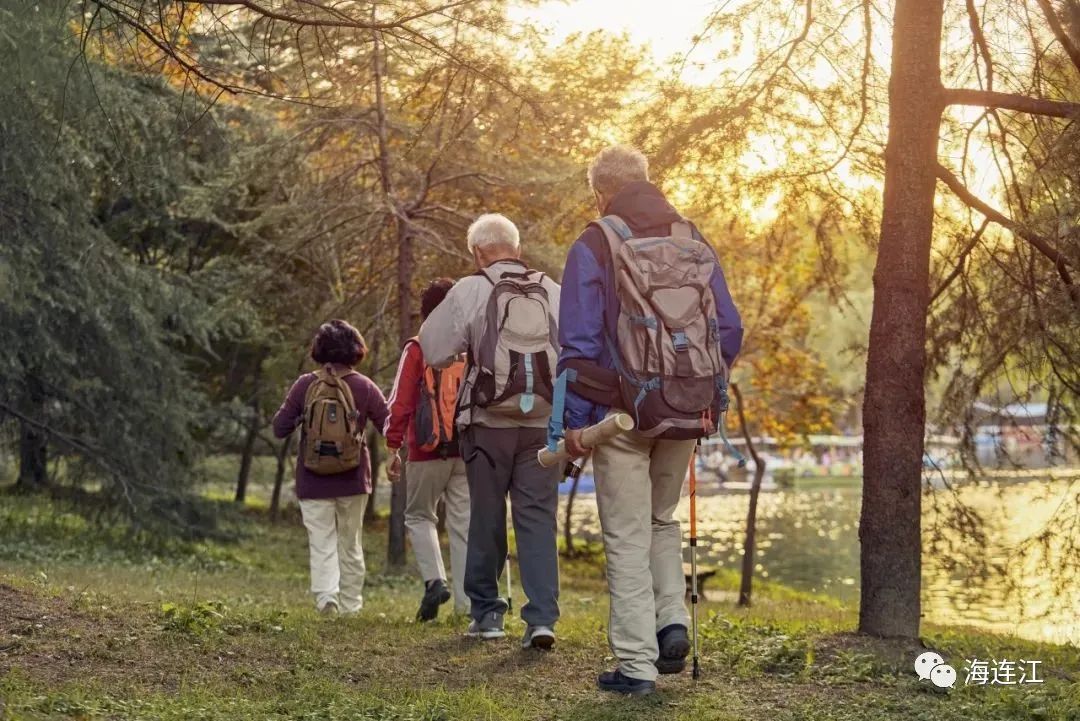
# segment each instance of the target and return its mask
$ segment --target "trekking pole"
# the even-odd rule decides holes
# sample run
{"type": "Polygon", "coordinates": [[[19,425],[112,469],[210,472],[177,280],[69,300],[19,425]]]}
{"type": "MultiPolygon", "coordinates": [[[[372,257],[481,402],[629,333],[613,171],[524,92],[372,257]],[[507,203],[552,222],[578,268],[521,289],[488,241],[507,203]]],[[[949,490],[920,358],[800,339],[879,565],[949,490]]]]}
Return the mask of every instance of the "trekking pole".
{"type": "Polygon", "coordinates": [[[512,584],[511,561],[509,542],[509,532],[508,535],[508,545],[505,562],[507,586],[507,611],[508,613],[513,611],[512,600],[512,584]]]}
{"type": "Polygon", "coordinates": [[[697,452],[700,445],[700,439],[692,452],[690,461],[689,476],[690,522],[690,536],[689,540],[691,561],[691,576],[692,642],[693,653],[692,662],[692,678],[696,680],[700,677],[698,615],[698,601],[699,603],[697,564],[697,531],[696,492],[697,488],[696,467],[697,452]]]}

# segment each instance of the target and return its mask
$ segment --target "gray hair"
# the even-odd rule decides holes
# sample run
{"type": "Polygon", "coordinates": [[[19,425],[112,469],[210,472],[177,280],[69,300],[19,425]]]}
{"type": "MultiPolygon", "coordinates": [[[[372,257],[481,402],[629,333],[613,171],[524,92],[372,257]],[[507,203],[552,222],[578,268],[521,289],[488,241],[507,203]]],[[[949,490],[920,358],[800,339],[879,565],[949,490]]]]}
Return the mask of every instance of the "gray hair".
{"type": "Polygon", "coordinates": [[[467,232],[467,248],[471,252],[478,247],[501,246],[508,247],[516,251],[520,245],[519,231],[515,224],[502,214],[494,213],[480,215],[470,226],[467,232]]]}
{"type": "Polygon", "coordinates": [[[588,169],[588,176],[590,187],[609,199],[631,182],[648,180],[648,159],[639,149],[629,145],[613,145],[602,150],[591,163],[588,169]]]}

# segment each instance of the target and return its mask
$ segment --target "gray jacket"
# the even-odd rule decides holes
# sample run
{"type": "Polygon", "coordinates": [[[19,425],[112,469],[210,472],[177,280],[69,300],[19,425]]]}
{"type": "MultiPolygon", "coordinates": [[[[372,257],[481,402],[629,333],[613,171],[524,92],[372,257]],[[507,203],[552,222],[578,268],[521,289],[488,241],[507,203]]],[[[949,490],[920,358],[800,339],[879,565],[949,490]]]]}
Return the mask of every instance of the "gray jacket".
{"type": "MultiPolygon", "coordinates": [[[[484,333],[486,313],[493,286],[486,278],[478,275],[470,275],[458,281],[435,310],[426,319],[419,332],[419,340],[426,364],[439,368],[447,366],[462,354],[477,346],[484,333]]],[[[473,408],[471,418],[458,417],[458,424],[464,426],[472,423],[493,428],[518,427],[547,427],[547,419],[512,420],[487,412],[482,408],[473,408]]],[[[551,311],[555,319],[559,317],[560,285],[545,275],[542,282],[548,293],[551,311]]],[[[515,261],[499,261],[488,267],[496,273],[521,271],[522,263],[515,261]]],[[[468,386],[463,384],[462,393],[470,392],[468,386]]]]}

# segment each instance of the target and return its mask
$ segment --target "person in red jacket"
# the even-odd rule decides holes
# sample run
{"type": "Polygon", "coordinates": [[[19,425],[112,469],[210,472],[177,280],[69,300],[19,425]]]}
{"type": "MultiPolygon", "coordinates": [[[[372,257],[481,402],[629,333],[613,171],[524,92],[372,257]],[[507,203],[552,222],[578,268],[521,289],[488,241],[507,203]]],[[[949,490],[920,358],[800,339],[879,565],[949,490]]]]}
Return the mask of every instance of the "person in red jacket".
{"type": "MultiPolygon", "coordinates": [[[[389,402],[390,412],[386,424],[385,435],[391,454],[388,474],[392,481],[400,477],[402,461],[399,451],[404,444],[408,446],[407,491],[405,523],[425,586],[417,617],[421,622],[436,618],[440,606],[451,599],[437,531],[437,505],[440,498],[445,498],[455,613],[467,614],[470,606],[464,587],[470,512],[470,500],[465,464],[461,458],[456,436],[442,443],[418,437],[418,425],[424,434],[444,416],[449,433],[453,433],[453,407],[457,385],[447,387],[450,408],[436,413],[419,413],[421,405],[429,401],[425,396],[425,365],[419,343],[413,340],[405,344],[389,402]]],[[[442,301],[454,283],[450,278],[433,280],[421,297],[421,316],[425,319],[442,301]]],[[[438,379],[441,384],[456,383],[460,376],[460,369],[433,370],[432,380],[438,379]]]]}

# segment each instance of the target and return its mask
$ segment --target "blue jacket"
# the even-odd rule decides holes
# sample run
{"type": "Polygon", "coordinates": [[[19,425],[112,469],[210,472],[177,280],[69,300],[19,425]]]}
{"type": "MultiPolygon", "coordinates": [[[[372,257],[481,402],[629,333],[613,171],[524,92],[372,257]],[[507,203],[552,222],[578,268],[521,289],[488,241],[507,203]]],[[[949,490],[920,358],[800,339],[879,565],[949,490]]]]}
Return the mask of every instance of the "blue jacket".
{"type": "MultiPolygon", "coordinates": [[[[619,307],[612,275],[612,263],[607,242],[601,230],[591,224],[571,246],[563,272],[559,324],[560,355],[559,370],[570,359],[588,359],[610,369],[615,365],[606,348],[604,333],[615,339],[619,307]]],[[[637,237],[668,235],[671,224],[682,218],[653,184],[644,181],[628,184],[608,205],[605,213],[619,215],[637,237]]],[[[718,259],[711,286],[716,302],[721,338],[721,354],[730,367],[733,363],[742,345],[743,331],[741,319],[732,299],[718,259]]],[[[585,399],[568,389],[564,422],[567,429],[577,429],[601,421],[608,409],[585,399]]],[[[695,227],[694,236],[705,241],[695,227]]]]}

